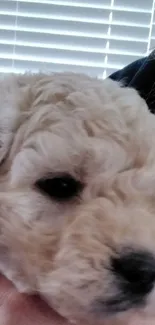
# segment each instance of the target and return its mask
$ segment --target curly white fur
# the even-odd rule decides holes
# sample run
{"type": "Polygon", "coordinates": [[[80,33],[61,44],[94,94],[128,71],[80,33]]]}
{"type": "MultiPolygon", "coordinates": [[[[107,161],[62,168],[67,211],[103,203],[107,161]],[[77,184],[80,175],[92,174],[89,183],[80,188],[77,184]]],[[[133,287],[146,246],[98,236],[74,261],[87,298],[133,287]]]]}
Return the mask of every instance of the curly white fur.
{"type": "MultiPolygon", "coordinates": [[[[155,117],[150,114],[145,103],[135,90],[124,88],[120,85],[110,80],[103,81],[80,75],[63,73],[52,75],[39,74],[35,75],[13,75],[0,79],[0,230],[0,270],[13,281],[21,291],[40,293],[43,297],[63,315],[69,319],[95,319],[95,325],[99,317],[95,310],[95,304],[96,298],[109,299],[118,291],[113,276],[108,267],[110,258],[126,247],[146,249],[155,254],[155,117]],[[51,173],[63,173],[68,173],[85,184],[79,199],[69,203],[57,203],[40,193],[34,186],[37,180],[51,173]]],[[[151,293],[144,309],[132,310],[108,318],[103,314],[101,318],[107,324],[126,323],[134,313],[140,318],[154,316],[155,294],[151,293]]]]}

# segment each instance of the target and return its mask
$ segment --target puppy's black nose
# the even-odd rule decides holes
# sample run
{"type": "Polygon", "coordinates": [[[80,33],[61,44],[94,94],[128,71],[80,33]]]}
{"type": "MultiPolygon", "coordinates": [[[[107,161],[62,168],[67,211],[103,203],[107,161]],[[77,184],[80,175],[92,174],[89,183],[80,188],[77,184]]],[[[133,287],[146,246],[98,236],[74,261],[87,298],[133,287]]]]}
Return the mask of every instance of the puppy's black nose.
{"type": "Polygon", "coordinates": [[[145,252],[128,252],[120,257],[114,258],[112,261],[112,267],[113,271],[119,280],[121,284],[123,291],[127,294],[140,296],[142,297],[148,294],[152,290],[155,283],[155,258],[152,254],[145,252]]]}

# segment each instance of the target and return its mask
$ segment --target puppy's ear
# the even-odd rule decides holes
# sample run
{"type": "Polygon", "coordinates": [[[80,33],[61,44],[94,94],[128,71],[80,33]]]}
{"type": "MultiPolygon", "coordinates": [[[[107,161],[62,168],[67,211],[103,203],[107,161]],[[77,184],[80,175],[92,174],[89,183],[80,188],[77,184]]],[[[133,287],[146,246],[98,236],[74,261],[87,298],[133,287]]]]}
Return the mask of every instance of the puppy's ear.
{"type": "Polygon", "coordinates": [[[11,77],[1,77],[0,80],[0,165],[5,158],[10,148],[14,133],[18,123],[19,109],[18,100],[19,102],[19,92],[18,85],[15,78],[13,76],[11,77]]]}

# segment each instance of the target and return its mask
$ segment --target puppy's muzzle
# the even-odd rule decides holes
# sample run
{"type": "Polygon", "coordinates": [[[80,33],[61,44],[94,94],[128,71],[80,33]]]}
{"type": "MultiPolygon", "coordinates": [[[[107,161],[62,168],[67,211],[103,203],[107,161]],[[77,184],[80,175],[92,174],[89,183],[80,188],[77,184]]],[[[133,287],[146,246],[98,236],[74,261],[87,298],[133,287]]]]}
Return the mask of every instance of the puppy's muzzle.
{"type": "Polygon", "coordinates": [[[155,256],[148,252],[140,251],[126,253],[111,260],[111,270],[115,278],[115,282],[118,289],[118,293],[112,298],[105,302],[100,302],[104,308],[106,310],[110,312],[120,312],[125,311],[131,308],[145,306],[146,300],[148,296],[152,291],[154,287],[155,283],[155,256]]]}

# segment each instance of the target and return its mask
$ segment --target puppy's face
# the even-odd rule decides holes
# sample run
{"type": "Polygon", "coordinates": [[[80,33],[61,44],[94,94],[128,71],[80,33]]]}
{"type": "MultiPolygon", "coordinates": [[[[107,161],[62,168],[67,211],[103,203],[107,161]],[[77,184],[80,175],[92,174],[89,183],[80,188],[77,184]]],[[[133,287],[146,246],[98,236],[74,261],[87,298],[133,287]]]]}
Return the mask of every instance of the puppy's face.
{"type": "Polygon", "coordinates": [[[21,82],[15,79],[17,97],[21,97],[19,102],[14,99],[16,127],[14,132],[8,134],[12,136],[5,146],[9,149],[1,166],[0,203],[0,223],[1,227],[0,246],[0,270],[10,278],[21,291],[41,294],[52,306],[69,319],[87,319],[109,322],[114,320],[125,321],[134,313],[153,315],[155,304],[154,290],[155,278],[155,126],[154,117],[150,115],[142,99],[132,90],[121,88],[113,82],[93,80],[79,76],[60,75],[51,77],[38,77],[39,81],[23,78],[21,82]]]}

